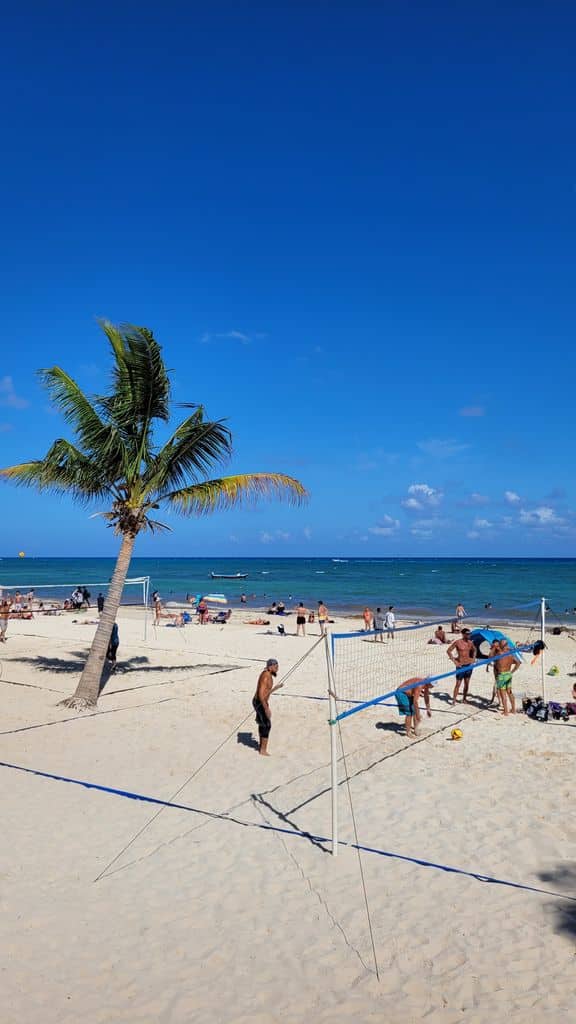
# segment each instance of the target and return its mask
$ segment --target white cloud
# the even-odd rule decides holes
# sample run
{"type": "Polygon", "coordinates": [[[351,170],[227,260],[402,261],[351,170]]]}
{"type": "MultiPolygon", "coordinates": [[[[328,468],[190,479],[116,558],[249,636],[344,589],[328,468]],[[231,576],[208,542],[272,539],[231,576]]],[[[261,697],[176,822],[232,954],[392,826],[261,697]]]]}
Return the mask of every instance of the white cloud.
{"type": "Polygon", "coordinates": [[[250,335],[238,330],[232,330],[225,332],[205,332],[200,339],[200,344],[209,344],[213,342],[229,340],[230,341],[237,341],[244,345],[249,345],[252,339],[250,335]]]}
{"type": "Polygon", "coordinates": [[[484,530],[493,528],[494,524],[490,521],[484,518],[476,518],[473,523],[474,527],[478,530],[484,530]]]}
{"type": "Polygon", "coordinates": [[[546,506],[541,506],[531,510],[521,509],[519,515],[519,522],[523,525],[544,528],[542,527],[556,526],[564,524],[565,520],[557,515],[553,508],[546,506]]]}
{"type": "Polygon", "coordinates": [[[29,407],[29,402],[17,395],[14,387],[13,378],[9,376],[0,377],[0,406],[8,407],[16,409],[23,409],[29,407]]]}
{"type": "Polygon", "coordinates": [[[473,405],[464,407],[459,410],[459,415],[463,417],[481,417],[485,415],[485,408],[480,405],[473,405]]]}
{"type": "Polygon", "coordinates": [[[288,532],[280,530],[276,530],[273,534],[263,530],[260,534],[260,542],[263,544],[270,544],[277,540],[285,542],[289,540],[292,535],[288,532]]]}
{"type": "Polygon", "coordinates": [[[417,443],[417,447],[426,454],[436,458],[443,459],[455,456],[468,449],[469,445],[460,443],[452,439],[445,440],[435,438],[417,443]]]}
{"type": "Polygon", "coordinates": [[[416,511],[423,510],[427,508],[436,507],[440,504],[443,498],[442,492],[424,483],[418,484],[409,485],[407,493],[408,497],[402,500],[401,504],[405,508],[412,511],[416,511]]]}
{"type": "Polygon", "coordinates": [[[368,533],[379,536],[392,536],[400,527],[400,521],[388,515],[384,515],[379,523],[372,527],[368,528],[368,533]]]}
{"type": "Polygon", "coordinates": [[[520,496],[515,492],[508,490],[504,492],[504,498],[507,503],[512,505],[517,504],[521,501],[520,496]]]}

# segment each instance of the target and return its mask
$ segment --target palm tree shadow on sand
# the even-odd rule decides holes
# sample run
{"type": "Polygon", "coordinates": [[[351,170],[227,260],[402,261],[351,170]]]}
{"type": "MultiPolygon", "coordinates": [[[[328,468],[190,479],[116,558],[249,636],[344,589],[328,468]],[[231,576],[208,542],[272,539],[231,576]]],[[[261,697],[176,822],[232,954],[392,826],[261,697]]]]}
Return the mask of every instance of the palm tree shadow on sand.
{"type": "MultiPolygon", "coordinates": [[[[203,670],[207,670],[207,674],[216,675],[241,666],[231,665],[200,663],[181,665],[164,665],[150,664],[148,656],[134,656],[114,663],[106,661],[100,684],[99,695],[103,692],[111,677],[117,677],[134,672],[161,674],[172,673],[176,678],[167,682],[174,682],[181,678],[181,673],[203,670]]],[[[10,661],[28,665],[41,672],[51,672],[67,674],[78,674],[82,672],[88,655],[86,651],[71,651],[69,658],[50,657],[41,655],[14,658],[10,661]]],[[[130,689],[137,689],[133,685],[130,689]]],[[[115,690],[111,692],[125,692],[115,690]]]]}
{"type": "Polygon", "coordinates": [[[558,889],[566,894],[567,899],[559,899],[549,905],[555,914],[557,932],[566,935],[573,940],[576,936],[576,861],[567,864],[559,865],[557,868],[539,873],[538,878],[552,887],[558,889]]]}

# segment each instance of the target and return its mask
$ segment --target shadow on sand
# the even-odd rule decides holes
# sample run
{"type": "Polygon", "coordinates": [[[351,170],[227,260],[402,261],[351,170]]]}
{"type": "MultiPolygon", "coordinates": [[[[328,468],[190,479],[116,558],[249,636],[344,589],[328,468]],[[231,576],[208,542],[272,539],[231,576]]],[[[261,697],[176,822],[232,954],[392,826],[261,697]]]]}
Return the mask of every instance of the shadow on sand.
{"type": "Polygon", "coordinates": [[[573,941],[576,936],[576,861],[566,864],[560,865],[555,869],[539,873],[538,877],[541,881],[566,894],[572,902],[567,899],[559,899],[551,905],[556,917],[557,931],[567,936],[573,941]]]}
{"type": "Polygon", "coordinates": [[[253,750],[257,751],[259,750],[259,746],[258,742],[255,738],[251,732],[238,732],[237,737],[237,742],[253,750]]]}

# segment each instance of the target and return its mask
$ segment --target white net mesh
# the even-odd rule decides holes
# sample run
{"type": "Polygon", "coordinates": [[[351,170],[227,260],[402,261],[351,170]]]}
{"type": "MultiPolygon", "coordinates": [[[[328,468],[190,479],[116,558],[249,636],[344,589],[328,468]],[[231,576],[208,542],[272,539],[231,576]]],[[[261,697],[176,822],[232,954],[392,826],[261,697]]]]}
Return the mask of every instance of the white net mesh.
{"type": "MultiPolygon", "coordinates": [[[[424,678],[455,672],[455,666],[447,655],[449,644],[433,644],[429,642],[434,636],[437,623],[426,622],[420,625],[395,629],[394,639],[385,635],[383,640],[373,633],[334,634],[332,638],[335,686],[339,702],[363,703],[394,690],[410,678],[424,678]]],[[[492,694],[494,675],[492,664],[484,665],[479,657],[470,680],[470,695],[489,700],[492,694]]],[[[454,674],[435,683],[434,693],[452,693],[456,680],[454,674]]],[[[520,644],[536,640],[533,629],[526,627],[516,639],[520,644]]],[[[490,647],[490,642],[481,642],[479,651],[487,657],[490,647]]],[[[447,634],[449,643],[458,639],[458,635],[447,634]]]]}

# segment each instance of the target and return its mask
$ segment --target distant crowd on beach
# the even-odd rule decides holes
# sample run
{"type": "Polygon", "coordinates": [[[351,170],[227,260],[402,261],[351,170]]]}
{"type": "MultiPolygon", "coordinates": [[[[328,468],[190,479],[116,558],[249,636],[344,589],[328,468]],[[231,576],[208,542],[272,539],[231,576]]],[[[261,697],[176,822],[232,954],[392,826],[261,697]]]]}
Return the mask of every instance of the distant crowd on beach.
{"type": "MultiPolygon", "coordinates": [[[[75,612],[91,608],[91,593],[85,586],[77,586],[63,602],[37,599],[33,588],[23,595],[18,589],[12,594],[5,594],[0,588],[0,642],[5,642],[9,619],[29,620],[33,619],[35,614],[52,615],[59,615],[65,612],[75,612]]],[[[104,607],[104,594],[99,593],[97,599],[97,608],[100,615],[104,607]]]]}

